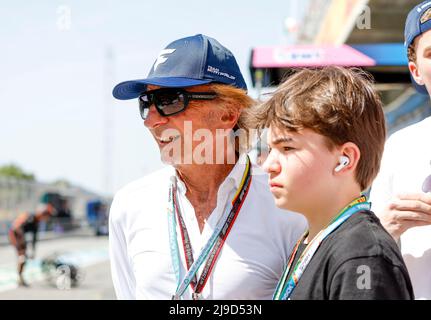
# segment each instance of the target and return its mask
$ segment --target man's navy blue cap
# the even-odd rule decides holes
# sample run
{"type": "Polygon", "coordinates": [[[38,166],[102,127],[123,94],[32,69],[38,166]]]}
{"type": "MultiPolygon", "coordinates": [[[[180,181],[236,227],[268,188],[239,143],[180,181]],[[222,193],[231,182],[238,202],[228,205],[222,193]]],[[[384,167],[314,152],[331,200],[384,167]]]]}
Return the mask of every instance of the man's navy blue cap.
{"type": "MultiPolygon", "coordinates": [[[[426,21],[422,24],[421,19],[426,11],[431,8],[431,1],[427,0],[429,1],[424,1],[413,8],[408,15],[405,26],[405,33],[404,31],[405,39],[405,44],[406,49],[413,43],[416,38],[425,32],[431,29],[431,20],[426,21]]],[[[425,86],[426,85],[421,85],[416,82],[412,76],[412,82],[417,91],[424,94],[429,94],[425,86]]]]}
{"type": "Polygon", "coordinates": [[[122,82],[114,87],[113,92],[114,97],[121,100],[134,99],[147,90],[147,85],[153,85],[172,88],[197,86],[212,83],[217,83],[230,85],[247,91],[247,87],[235,58],[233,54],[216,40],[201,34],[184,38],[171,42],[165,49],[161,51],[148,74],[147,78],[122,82]]]}

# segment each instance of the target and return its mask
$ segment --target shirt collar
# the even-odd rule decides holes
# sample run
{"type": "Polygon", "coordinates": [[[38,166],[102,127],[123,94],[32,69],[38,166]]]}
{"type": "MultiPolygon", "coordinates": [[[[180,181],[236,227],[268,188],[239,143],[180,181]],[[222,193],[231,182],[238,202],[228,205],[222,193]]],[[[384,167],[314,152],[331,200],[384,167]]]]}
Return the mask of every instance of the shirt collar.
{"type": "MultiPolygon", "coordinates": [[[[229,174],[220,186],[220,187],[225,184],[233,183],[236,188],[240,188],[239,187],[241,183],[244,172],[246,168],[247,158],[247,154],[243,153],[245,154],[241,154],[237,162],[229,174]]],[[[183,195],[187,192],[187,188],[185,184],[181,179],[179,176],[177,171],[175,170],[178,191],[183,195]]]]}
{"type": "Polygon", "coordinates": [[[247,160],[247,154],[241,154],[239,158],[239,159],[230,173],[227,178],[227,179],[231,179],[234,181],[236,189],[237,187],[238,189],[240,185],[246,168],[247,160]]]}

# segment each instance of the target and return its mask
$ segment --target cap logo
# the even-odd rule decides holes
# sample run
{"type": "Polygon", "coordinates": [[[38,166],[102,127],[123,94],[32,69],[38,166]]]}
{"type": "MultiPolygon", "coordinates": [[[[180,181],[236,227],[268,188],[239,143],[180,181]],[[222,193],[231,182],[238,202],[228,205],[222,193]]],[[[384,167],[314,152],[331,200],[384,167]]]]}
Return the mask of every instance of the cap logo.
{"type": "Polygon", "coordinates": [[[167,61],[169,59],[164,55],[168,55],[173,53],[177,49],[165,49],[160,52],[158,57],[155,63],[154,64],[153,70],[155,71],[159,65],[167,61]]]}
{"type": "Polygon", "coordinates": [[[207,71],[216,75],[221,76],[222,76],[231,80],[235,80],[236,78],[236,77],[225,72],[221,72],[218,68],[211,66],[208,65],[207,71]]]}
{"type": "Polygon", "coordinates": [[[417,12],[420,13],[422,13],[420,12],[428,6],[431,5],[431,1],[430,1],[426,3],[417,8],[417,12]]]}

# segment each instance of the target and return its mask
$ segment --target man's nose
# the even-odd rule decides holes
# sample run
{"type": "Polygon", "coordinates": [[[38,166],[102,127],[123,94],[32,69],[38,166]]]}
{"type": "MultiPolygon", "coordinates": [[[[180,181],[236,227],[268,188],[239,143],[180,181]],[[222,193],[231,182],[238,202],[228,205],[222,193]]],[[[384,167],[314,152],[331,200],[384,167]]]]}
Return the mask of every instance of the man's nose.
{"type": "Polygon", "coordinates": [[[164,117],[159,114],[154,105],[151,105],[148,111],[147,117],[144,121],[144,125],[148,128],[150,129],[154,129],[161,125],[166,124],[168,121],[168,117],[164,117]]]}

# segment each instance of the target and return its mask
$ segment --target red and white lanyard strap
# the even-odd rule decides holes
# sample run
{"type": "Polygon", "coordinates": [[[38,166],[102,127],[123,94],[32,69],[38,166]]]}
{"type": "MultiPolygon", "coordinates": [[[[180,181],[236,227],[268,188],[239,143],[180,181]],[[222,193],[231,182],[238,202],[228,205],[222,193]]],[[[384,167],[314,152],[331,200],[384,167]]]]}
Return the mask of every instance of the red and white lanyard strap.
{"type": "MultiPolygon", "coordinates": [[[[176,188],[174,188],[174,195],[173,197],[177,221],[179,222],[180,229],[181,233],[181,237],[183,245],[185,260],[186,260],[187,270],[191,270],[190,269],[194,261],[191,243],[185,223],[183,218],[181,214],[177,203],[177,199],[175,195],[176,193],[176,188]]],[[[190,283],[191,288],[192,286],[193,291],[195,290],[195,286],[197,282],[196,274],[195,274],[192,281],[190,283]]]]}
{"type": "MultiPolygon", "coordinates": [[[[234,197],[227,207],[223,217],[227,216],[225,220],[221,219],[214,230],[212,235],[206,244],[202,249],[197,259],[193,258],[191,242],[182,216],[177,203],[175,187],[171,188],[173,193],[170,198],[174,201],[172,208],[175,210],[181,232],[181,237],[188,271],[181,282],[179,282],[176,292],[172,299],[180,299],[190,284],[194,292],[193,299],[199,299],[209,277],[217,260],[217,258],[230,231],[236,219],[245,200],[251,184],[252,175],[251,174],[251,166],[249,158],[247,157],[246,168],[242,178],[241,183],[234,197]],[[196,275],[199,268],[206,259],[206,262],[198,281],[196,275]]],[[[178,263],[179,259],[179,252],[175,252],[175,245],[172,245],[174,238],[176,242],[176,233],[172,232],[170,227],[171,253],[174,263],[175,270],[175,262],[178,263]]],[[[174,216],[171,212],[170,217],[174,216]]]]}

